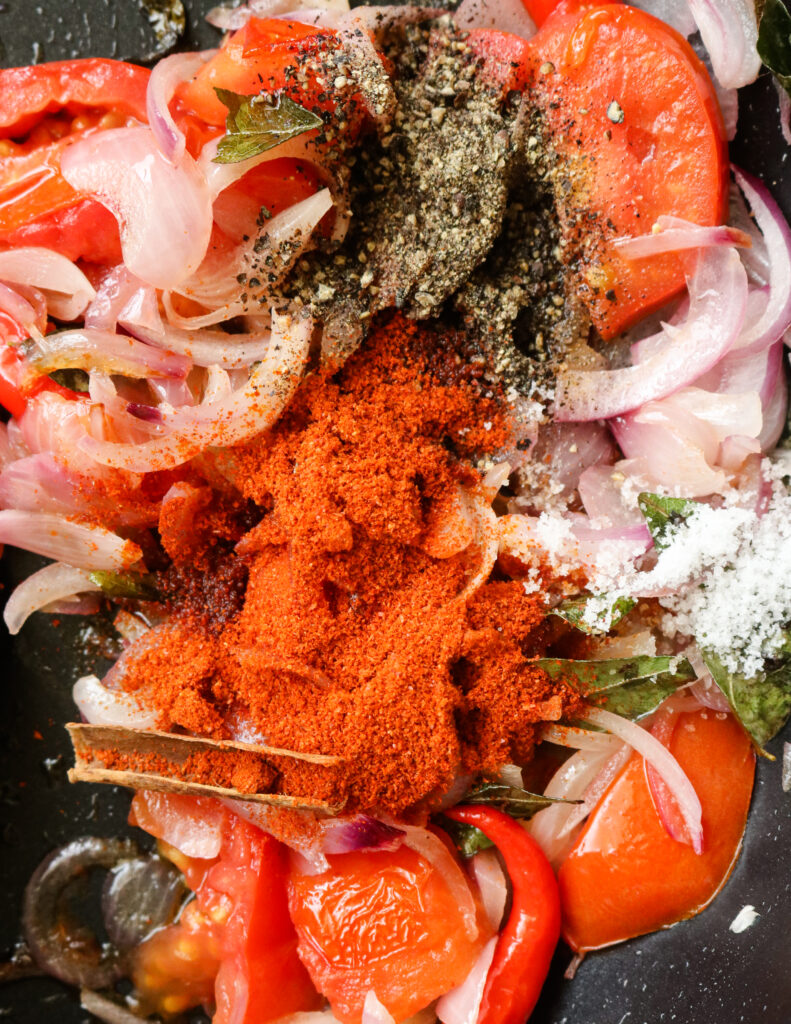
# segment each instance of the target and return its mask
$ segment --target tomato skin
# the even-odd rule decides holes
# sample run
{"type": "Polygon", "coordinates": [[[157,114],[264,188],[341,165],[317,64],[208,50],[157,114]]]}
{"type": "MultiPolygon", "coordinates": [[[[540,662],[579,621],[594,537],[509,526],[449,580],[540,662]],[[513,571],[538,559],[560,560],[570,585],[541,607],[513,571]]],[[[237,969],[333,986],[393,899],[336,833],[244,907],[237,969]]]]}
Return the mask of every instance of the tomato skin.
{"type": "Polygon", "coordinates": [[[220,859],[208,872],[199,890],[199,906],[213,918],[230,903],[233,907],[226,921],[222,936],[222,960],[215,986],[217,1009],[212,1024],[263,1024],[294,1013],[319,1009],[322,1002],[297,954],[297,934],[289,914],[287,890],[288,856],[285,846],[237,816],[231,816],[220,859]]]}
{"type": "Polygon", "coordinates": [[[47,114],[63,109],[75,113],[86,107],[113,110],[146,122],[146,90],[150,73],[148,69],[123,62],[100,58],[90,58],[41,64],[27,67],[0,69],[0,138],[18,138],[24,136],[47,114]]]}
{"type": "Polygon", "coordinates": [[[578,288],[600,333],[609,339],[674,296],[685,284],[683,264],[675,254],[641,260],[627,260],[618,254],[612,243],[615,237],[648,233],[659,214],[675,215],[706,226],[723,222],[727,200],[727,147],[722,119],[709,75],[687,42],[678,33],[646,13],[624,5],[609,4],[570,12],[562,4],[531,41],[533,74],[532,90],[543,116],[549,138],[561,161],[559,196],[561,219],[582,264],[578,288]]]}
{"type": "Polygon", "coordinates": [[[703,808],[704,850],[700,855],[667,834],[654,808],[642,758],[634,755],[604,795],[558,873],[563,917],[563,938],[578,952],[593,950],[670,925],[700,912],[715,896],[729,876],[740,847],[752,791],[755,757],[749,740],[733,717],[705,711],[681,714],[669,746],[695,788],[703,808]]]}
{"type": "Polygon", "coordinates": [[[90,199],[81,199],[75,204],[46,216],[37,218],[8,232],[0,232],[0,242],[13,246],[41,246],[59,252],[72,261],[83,260],[97,264],[114,265],[123,261],[117,223],[113,215],[102,204],[90,199]]]}
{"type": "Polygon", "coordinates": [[[468,33],[467,44],[484,61],[479,74],[492,80],[502,87],[503,93],[523,90],[529,81],[529,66],[530,45],[528,41],[510,33],[484,29],[474,29],[468,33]]]}
{"type": "Polygon", "coordinates": [[[288,890],[291,914],[299,936],[299,953],[318,989],[329,999],[335,1016],[345,1024],[359,1024],[366,994],[372,989],[397,1022],[407,1019],[465,978],[489,934],[479,914],[479,935],[473,940],[467,936],[459,909],[440,873],[412,849],[402,846],[395,850],[329,856],[330,870],[314,876],[292,873],[288,890]]]}

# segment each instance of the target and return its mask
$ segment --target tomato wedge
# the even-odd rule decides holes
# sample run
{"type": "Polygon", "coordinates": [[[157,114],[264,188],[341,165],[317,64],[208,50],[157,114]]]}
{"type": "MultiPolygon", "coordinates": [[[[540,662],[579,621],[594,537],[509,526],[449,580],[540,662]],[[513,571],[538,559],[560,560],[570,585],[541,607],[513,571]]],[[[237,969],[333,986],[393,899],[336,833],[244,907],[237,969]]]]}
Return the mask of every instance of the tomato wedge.
{"type": "Polygon", "coordinates": [[[726,212],[728,161],[722,117],[708,73],[685,39],[658,19],[626,5],[585,6],[561,4],[532,40],[532,92],[541,112],[548,137],[561,162],[553,185],[573,258],[579,262],[578,289],[600,334],[609,339],[647,313],[663,305],[684,286],[684,268],[675,254],[630,261],[618,254],[612,242],[618,237],[647,234],[660,214],[674,215],[705,226],[722,222],[726,212]]]}
{"type": "Polygon", "coordinates": [[[610,787],[561,866],[558,877],[561,896],[564,939],[578,952],[593,950],[670,925],[700,912],[715,896],[729,876],[739,851],[752,791],[755,759],[749,739],[732,716],[705,711],[681,714],[668,746],[698,792],[703,811],[704,849],[701,855],[667,835],[653,804],[642,757],[635,755],[610,787]]]}
{"type": "Polygon", "coordinates": [[[360,1024],[365,996],[371,989],[397,1022],[409,1018],[466,977],[488,936],[479,913],[479,935],[470,939],[458,904],[440,872],[414,851],[404,846],[392,851],[353,853],[329,857],[330,870],[311,876],[292,873],[289,888],[290,911],[299,936],[299,951],[317,988],[328,998],[336,1017],[345,1024],[360,1024]]]}
{"type": "Polygon", "coordinates": [[[122,259],[116,221],[105,207],[76,193],[60,174],[62,149],[89,132],[146,120],[146,90],[150,71],[121,61],[87,59],[0,70],[0,207],[0,242],[9,245],[39,245],[56,250],[74,260],[81,258],[97,263],[115,263],[122,259]]]}

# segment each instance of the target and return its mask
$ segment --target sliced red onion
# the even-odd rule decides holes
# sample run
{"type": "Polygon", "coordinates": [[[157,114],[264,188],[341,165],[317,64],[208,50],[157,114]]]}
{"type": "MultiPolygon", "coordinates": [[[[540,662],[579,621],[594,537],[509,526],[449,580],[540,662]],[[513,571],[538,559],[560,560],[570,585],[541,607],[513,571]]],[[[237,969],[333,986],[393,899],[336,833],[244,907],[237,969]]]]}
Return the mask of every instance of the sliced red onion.
{"type": "Polygon", "coordinates": [[[445,844],[437,835],[427,829],[405,825],[400,827],[406,833],[402,843],[415,851],[427,861],[440,873],[462,914],[465,930],[470,939],[474,939],[478,933],[475,901],[468,881],[462,869],[445,844]]]}
{"type": "Polygon", "coordinates": [[[322,821],[322,849],[325,854],[340,854],[358,851],[383,850],[393,850],[400,846],[404,836],[404,830],[363,814],[359,814],[352,818],[346,819],[339,818],[322,821]]]}
{"type": "Polygon", "coordinates": [[[600,708],[589,708],[585,713],[585,719],[617,736],[643,756],[648,764],[652,765],[667,786],[676,801],[695,852],[700,853],[703,847],[702,812],[700,801],[690,781],[677,761],[662,743],[640,726],[618,715],[600,708]]]}
{"type": "Polygon", "coordinates": [[[542,473],[545,467],[551,481],[552,491],[558,485],[562,485],[564,492],[568,494],[576,489],[582,473],[591,466],[612,462],[616,456],[616,449],[609,431],[602,423],[549,423],[540,427],[537,441],[531,452],[530,462],[542,473]]]}
{"type": "Polygon", "coordinates": [[[289,402],[299,383],[306,362],[313,326],[309,319],[296,320],[287,316],[273,315],[272,341],[263,359],[253,372],[246,386],[220,402],[192,407],[183,407],[163,415],[167,431],[162,437],[140,444],[115,444],[86,437],[80,443],[81,449],[100,463],[137,472],[174,467],[187,461],[209,445],[229,446],[247,441],[272,425],[289,402]]]}
{"type": "Polygon", "coordinates": [[[746,273],[734,248],[713,248],[701,251],[695,273],[690,283],[690,310],[686,321],[679,327],[663,326],[666,342],[659,350],[637,365],[620,369],[597,371],[568,371],[558,376],[554,415],[560,421],[585,421],[616,416],[635,409],[649,401],[669,395],[698,377],[716,363],[734,344],[742,327],[747,297],[746,273]]]}
{"type": "Polygon", "coordinates": [[[154,65],[147,85],[146,102],[149,125],[163,155],[174,166],[178,165],[185,153],[186,141],[184,134],[176,124],[169,109],[169,105],[179,84],[193,77],[202,66],[216,54],[218,50],[208,50],[196,53],[178,53],[161,59],[154,65]]]}
{"type": "Polygon", "coordinates": [[[613,753],[619,742],[614,736],[577,727],[569,727],[552,723],[543,726],[541,733],[541,740],[572,749],[613,753]]]}
{"type": "Polygon", "coordinates": [[[441,997],[436,1005],[436,1015],[443,1024],[477,1024],[481,1003],[489,969],[493,959],[498,937],[494,935],[483,947],[469,973],[462,983],[441,997]]]}
{"type": "Polygon", "coordinates": [[[186,856],[202,859],[212,859],[218,856],[222,845],[226,817],[225,809],[220,802],[203,798],[184,798],[177,794],[148,791],[140,791],[136,794],[133,811],[139,825],[186,856]],[[149,825],[155,825],[155,832],[149,825]]]}
{"type": "Polygon", "coordinates": [[[120,264],[105,275],[98,286],[95,297],[85,310],[84,319],[85,328],[115,332],[118,320],[118,315],[133,294],[144,285],[130,273],[124,265],[120,264]]]}
{"type": "Polygon", "coordinates": [[[142,553],[136,544],[98,526],[89,526],[73,522],[59,515],[11,510],[2,510],[0,514],[0,543],[8,544],[74,566],[91,570],[116,570],[127,569],[140,560],[142,553]]]}
{"type": "Polygon", "coordinates": [[[208,187],[194,160],[185,153],[178,167],[173,167],[159,151],[153,132],[145,126],[105,130],[88,136],[65,149],[61,161],[61,172],[72,187],[97,199],[112,212],[119,224],[124,262],[131,273],[155,287],[170,288],[179,284],[198,268],[207,250],[212,226],[211,199],[208,187]]]}
{"type": "Polygon", "coordinates": [[[639,508],[628,506],[623,497],[624,475],[612,466],[597,465],[588,467],[581,475],[578,484],[578,492],[585,511],[595,526],[626,527],[638,526],[645,522],[639,508]]]}
{"type": "MultiPolygon", "coordinates": [[[[680,843],[692,846],[692,841],[679,808],[669,788],[652,764],[645,762],[644,767],[646,779],[656,811],[665,830],[672,839],[680,843]]],[[[678,720],[676,711],[672,707],[664,706],[656,713],[650,732],[664,747],[669,747],[678,720]]],[[[696,850],[697,854],[703,850],[696,850]]]]}
{"type": "Polygon", "coordinates": [[[122,398],[118,393],[115,383],[109,374],[92,371],[90,377],[90,396],[93,401],[101,404],[105,415],[105,422],[110,428],[115,440],[125,443],[143,443],[153,436],[162,434],[164,430],[161,414],[157,408],[148,406],[141,407],[122,398]]]}
{"type": "Polygon", "coordinates": [[[8,315],[30,334],[36,333],[41,334],[46,328],[46,311],[42,322],[35,308],[17,291],[0,281],[0,311],[8,315]]]}
{"type": "MultiPolygon", "coordinates": [[[[294,15],[300,8],[299,0],[247,0],[249,2],[233,8],[221,6],[211,9],[205,19],[215,27],[225,31],[234,31],[242,27],[254,16],[258,18],[270,18],[288,14],[294,15]]],[[[317,12],[335,12],[339,15],[350,10],[346,0],[313,0],[313,6],[317,12]]],[[[295,16],[294,20],[301,20],[295,16]]]]}
{"type": "Polygon", "coordinates": [[[83,312],[88,304],[95,296],[95,291],[85,275],[66,257],[49,249],[38,247],[22,247],[0,252],[0,281],[30,286],[44,293],[50,313],[59,320],[73,321],[83,312]]]}
{"type": "Polygon", "coordinates": [[[501,865],[498,852],[494,849],[486,849],[475,854],[468,863],[469,870],[478,888],[488,922],[494,931],[499,931],[503,921],[508,892],[506,875],[501,865]]]}
{"type": "Polygon", "coordinates": [[[376,995],[375,991],[371,989],[367,993],[364,1001],[361,1024],[395,1024],[394,1018],[380,1001],[376,995]]]}
{"type": "Polygon", "coordinates": [[[788,387],[785,373],[781,364],[775,376],[774,390],[765,402],[763,409],[763,423],[758,438],[762,451],[769,452],[775,447],[786,425],[788,413],[788,387]]]}
{"type": "Polygon", "coordinates": [[[233,388],[228,373],[220,367],[216,365],[210,365],[206,371],[206,378],[202,398],[202,404],[208,404],[219,401],[229,396],[232,392],[233,388]]]}
{"type": "Polygon", "coordinates": [[[9,633],[16,635],[32,613],[41,609],[54,602],[61,601],[73,595],[101,589],[91,579],[87,571],[58,563],[53,563],[34,573],[16,587],[8,599],[3,614],[9,633]]]}
{"type": "Polygon", "coordinates": [[[81,510],[81,504],[77,499],[76,492],[81,482],[80,478],[66,469],[51,453],[46,452],[24,457],[10,462],[0,473],[0,507],[24,511],[53,512],[69,515],[81,510]]]}
{"type": "Polygon", "coordinates": [[[467,30],[478,29],[492,29],[513,34],[529,40],[536,32],[535,24],[530,17],[522,0],[462,0],[454,14],[454,21],[459,28],[467,30]]]}
{"type": "Polygon", "coordinates": [[[47,335],[36,342],[36,349],[27,355],[27,361],[32,367],[43,373],[65,367],[74,367],[137,378],[158,377],[185,378],[191,368],[191,361],[188,357],[145,344],[131,337],[94,329],[85,329],[57,332],[47,335]]]}
{"type": "Polygon", "coordinates": [[[758,349],[778,340],[791,324],[791,231],[777,204],[761,182],[737,168],[732,167],[735,180],[748,202],[765,242],[769,265],[769,299],[763,315],[753,323],[746,322],[737,342],[739,349],[758,349]]]}
{"type": "Polygon", "coordinates": [[[719,713],[729,713],[731,708],[727,699],[723,692],[713,681],[709,675],[704,675],[696,680],[689,688],[689,692],[693,695],[699,704],[719,713]]]}
{"type": "Polygon", "coordinates": [[[121,690],[108,690],[94,674],[79,678],[73,688],[72,695],[75,703],[84,719],[91,724],[146,730],[157,729],[157,716],[155,711],[142,706],[134,696],[121,690]]]}
{"type": "Polygon", "coordinates": [[[178,293],[211,309],[210,313],[193,317],[182,317],[174,309],[168,292],[163,297],[169,321],[176,326],[191,329],[209,326],[252,310],[257,312],[264,305],[266,296],[309,246],[312,233],[333,204],[329,189],[325,188],[306,199],[292,205],[268,221],[265,238],[267,251],[278,257],[278,263],[271,268],[277,280],[264,282],[258,291],[248,285],[245,299],[240,298],[239,276],[256,278],[255,268],[265,257],[258,238],[251,236],[248,241],[240,245],[230,258],[224,256],[218,266],[214,257],[210,257],[204,266],[178,289],[178,293]]]}
{"type": "Polygon", "coordinates": [[[740,229],[726,226],[703,227],[674,216],[660,215],[653,226],[651,233],[635,237],[627,237],[616,239],[614,245],[621,255],[630,260],[639,259],[665,253],[715,246],[728,246],[751,247],[751,237],[740,229]]]}
{"type": "MultiPolygon", "coordinates": [[[[545,789],[545,795],[554,799],[573,801],[580,800],[612,756],[610,751],[586,751],[578,751],[560,767],[545,789]]],[[[574,836],[563,830],[576,805],[568,803],[556,803],[536,813],[528,825],[528,830],[539,844],[550,861],[556,865],[569,848],[574,836]]]]}
{"type": "Polygon", "coordinates": [[[8,434],[8,426],[4,423],[0,423],[0,470],[4,469],[14,461],[16,460],[17,456],[12,447],[8,434]]]}
{"type": "Polygon", "coordinates": [[[153,289],[147,288],[136,291],[119,315],[119,323],[131,334],[150,345],[159,346],[187,357],[196,365],[206,367],[214,365],[232,368],[246,367],[263,359],[270,342],[271,334],[270,330],[234,335],[221,331],[204,330],[189,331],[163,323],[159,311],[157,298],[153,289]]]}
{"type": "Polygon", "coordinates": [[[718,81],[727,88],[739,88],[752,82],[757,78],[762,63],[756,49],[758,31],[754,0],[688,0],[689,6],[709,55],[718,81]]]}

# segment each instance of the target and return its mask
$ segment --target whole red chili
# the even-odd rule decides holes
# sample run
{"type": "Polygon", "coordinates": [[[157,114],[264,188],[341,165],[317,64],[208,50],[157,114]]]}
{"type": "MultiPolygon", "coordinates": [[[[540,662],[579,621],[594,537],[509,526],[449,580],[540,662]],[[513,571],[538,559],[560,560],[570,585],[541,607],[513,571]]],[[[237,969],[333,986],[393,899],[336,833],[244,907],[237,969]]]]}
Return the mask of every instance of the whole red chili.
{"type": "Polygon", "coordinates": [[[512,887],[512,908],[508,919],[499,936],[483,993],[477,1024],[525,1024],[539,997],[560,933],[560,899],[555,875],[541,848],[516,820],[492,807],[462,805],[443,812],[450,819],[479,828],[497,847],[504,859],[512,887]]]}

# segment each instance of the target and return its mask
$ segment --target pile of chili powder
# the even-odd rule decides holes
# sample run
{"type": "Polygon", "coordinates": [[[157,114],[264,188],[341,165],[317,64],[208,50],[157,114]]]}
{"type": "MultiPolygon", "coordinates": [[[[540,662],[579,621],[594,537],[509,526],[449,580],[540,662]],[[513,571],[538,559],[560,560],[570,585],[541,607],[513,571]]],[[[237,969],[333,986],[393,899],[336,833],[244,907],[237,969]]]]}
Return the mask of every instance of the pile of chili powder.
{"type": "Polygon", "coordinates": [[[344,804],[347,810],[406,815],[423,811],[461,775],[495,774],[504,763],[530,760],[537,723],[578,711],[579,696],[533,664],[550,638],[542,598],[497,571],[472,594],[464,591],[481,567],[485,547],[470,509],[484,500],[474,460],[512,445],[508,408],[458,337],[394,316],[383,321],[337,374],[310,373],[277,427],[252,444],[198,460],[165,499],[159,525],[162,545],[172,563],[158,578],[172,597],[170,618],[127,651],[115,673],[124,688],[159,710],[159,727],[343,757],[333,768],[291,763],[278,780],[279,791],[344,804]]]}

